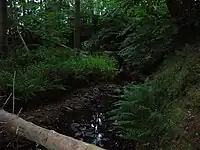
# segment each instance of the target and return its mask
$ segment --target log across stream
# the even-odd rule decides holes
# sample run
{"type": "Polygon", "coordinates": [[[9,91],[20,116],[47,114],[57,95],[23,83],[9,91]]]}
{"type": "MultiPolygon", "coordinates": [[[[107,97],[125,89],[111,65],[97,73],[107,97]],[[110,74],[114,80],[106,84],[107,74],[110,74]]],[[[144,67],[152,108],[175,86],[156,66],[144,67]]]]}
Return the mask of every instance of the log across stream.
{"type": "MultiPolygon", "coordinates": [[[[22,113],[20,116],[26,120],[34,123],[35,124],[48,129],[53,130],[62,134],[73,137],[77,139],[82,140],[88,143],[92,143],[109,150],[134,150],[135,146],[133,141],[125,140],[116,135],[116,132],[113,127],[112,122],[109,122],[107,118],[106,113],[110,108],[113,102],[118,100],[120,86],[115,84],[104,84],[88,88],[76,90],[72,95],[63,96],[57,103],[43,105],[41,104],[37,109],[33,109],[22,113]]],[[[46,149],[38,145],[21,137],[8,136],[8,133],[0,133],[0,150],[12,149],[27,150],[35,150],[46,149]]]]}

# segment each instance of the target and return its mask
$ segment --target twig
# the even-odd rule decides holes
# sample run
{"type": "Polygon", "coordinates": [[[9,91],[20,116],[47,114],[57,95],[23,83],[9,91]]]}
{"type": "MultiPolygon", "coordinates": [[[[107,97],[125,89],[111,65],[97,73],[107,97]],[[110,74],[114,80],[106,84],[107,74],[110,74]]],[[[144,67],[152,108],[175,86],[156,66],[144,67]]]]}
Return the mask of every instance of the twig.
{"type": "Polygon", "coordinates": [[[3,109],[9,100],[12,95],[12,93],[10,93],[9,97],[7,99],[4,103],[2,107],[2,109],[3,109]]]}
{"type": "Polygon", "coordinates": [[[23,108],[23,106],[19,111],[17,115],[18,117],[21,112],[23,108]]]}
{"type": "Polygon", "coordinates": [[[29,52],[30,51],[27,46],[27,45],[24,40],[24,39],[18,29],[17,27],[17,31],[24,46],[27,52],[29,52]]]}
{"type": "MultiPolygon", "coordinates": [[[[58,42],[54,42],[56,41],[54,37],[53,40],[50,41],[52,42],[59,45],[60,46],[61,46],[73,52],[75,51],[71,48],[70,47],[58,42]]],[[[32,33],[33,33],[39,36],[39,34],[35,31],[34,31],[29,28],[22,25],[17,25],[20,26],[25,29],[26,29],[32,33]]],[[[24,47],[27,47],[27,52],[29,52],[30,51],[26,45],[26,43],[24,42],[22,43],[26,46],[24,47]]],[[[21,40],[24,41],[22,36],[20,36],[21,40]]],[[[21,35],[18,29],[17,30],[18,34],[21,35]]],[[[45,40],[50,40],[48,39],[47,39],[45,40]]]]}
{"type": "Polygon", "coordinates": [[[12,141],[8,143],[7,148],[12,144],[12,145],[14,148],[13,141],[12,141]]]}
{"type": "Polygon", "coordinates": [[[15,92],[14,94],[15,90],[15,81],[16,75],[16,71],[14,72],[13,83],[13,113],[14,115],[15,105],[15,92]]]}
{"type": "Polygon", "coordinates": [[[60,46],[70,50],[71,51],[75,51],[73,49],[61,43],[56,42],[55,44],[58,44],[60,46]]]}

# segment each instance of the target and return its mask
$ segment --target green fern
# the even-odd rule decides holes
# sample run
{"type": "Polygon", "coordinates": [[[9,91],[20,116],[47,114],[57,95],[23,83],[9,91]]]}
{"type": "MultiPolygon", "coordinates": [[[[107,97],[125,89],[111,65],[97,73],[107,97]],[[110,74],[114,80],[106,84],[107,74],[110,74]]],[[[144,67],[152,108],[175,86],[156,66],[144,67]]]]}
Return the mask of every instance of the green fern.
{"type": "MultiPolygon", "coordinates": [[[[169,145],[170,141],[173,137],[178,132],[177,128],[180,128],[179,124],[182,114],[178,112],[179,118],[174,118],[171,116],[176,115],[171,113],[172,112],[176,113],[173,107],[177,102],[178,104],[184,90],[182,90],[184,86],[186,78],[189,73],[186,67],[182,67],[181,71],[179,65],[173,65],[171,70],[165,70],[158,75],[154,77],[154,80],[138,85],[132,85],[124,88],[123,95],[120,100],[115,103],[113,109],[109,113],[111,121],[117,121],[117,125],[124,138],[127,138],[135,140],[141,144],[145,144],[149,143],[149,147],[157,148],[169,145]]],[[[184,62],[184,58],[180,60],[184,62]]]]}

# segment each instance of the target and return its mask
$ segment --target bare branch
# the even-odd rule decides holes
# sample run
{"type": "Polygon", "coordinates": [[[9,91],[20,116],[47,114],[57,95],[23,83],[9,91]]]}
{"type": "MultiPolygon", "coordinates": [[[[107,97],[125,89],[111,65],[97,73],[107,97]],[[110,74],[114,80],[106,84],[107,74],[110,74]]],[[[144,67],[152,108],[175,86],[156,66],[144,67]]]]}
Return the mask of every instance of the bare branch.
{"type": "Polygon", "coordinates": [[[9,100],[12,95],[12,93],[10,93],[9,97],[7,99],[4,103],[2,107],[2,109],[3,109],[9,100]]]}
{"type": "Polygon", "coordinates": [[[22,42],[27,52],[29,52],[30,51],[28,47],[27,46],[27,45],[24,40],[24,39],[18,29],[17,27],[17,31],[22,42]]]}
{"type": "Polygon", "coordinates": [[[13,112],[14,114],[15,106],[15,92],[14,94],[15,90],[15,81],[16,75],[16,71],[14,72],[13,83],[13,112]]]}

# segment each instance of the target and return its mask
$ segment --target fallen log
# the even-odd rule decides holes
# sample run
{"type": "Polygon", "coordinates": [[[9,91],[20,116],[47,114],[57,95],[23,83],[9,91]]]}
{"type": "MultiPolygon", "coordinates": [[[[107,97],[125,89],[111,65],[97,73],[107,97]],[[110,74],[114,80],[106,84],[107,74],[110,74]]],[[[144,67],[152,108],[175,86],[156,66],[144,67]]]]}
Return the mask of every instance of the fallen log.
{"type": "Polygon", "coordinates": [[[75,139],[58,133],[52,130],[49,130],[36,125],[30,122],[26,121],[18,116],[14,114],[12,114],[1,109],[0,112],[0,121],[6,128],[6,130],[14,132],[15,134],[26,138],[41,145],[50,150],[103,150],[103,149],[92,144],[89,144],[75,139]]]}

